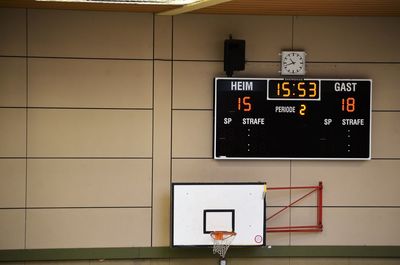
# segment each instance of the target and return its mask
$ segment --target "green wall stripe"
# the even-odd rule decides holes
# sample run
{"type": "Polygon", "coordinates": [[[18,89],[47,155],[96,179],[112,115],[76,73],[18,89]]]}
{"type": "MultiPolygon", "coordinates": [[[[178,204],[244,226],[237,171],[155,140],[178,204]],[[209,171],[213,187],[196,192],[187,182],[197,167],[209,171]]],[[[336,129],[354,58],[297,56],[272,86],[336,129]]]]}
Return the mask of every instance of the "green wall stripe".
{"type": "MultiPolygon", "coordinates": [[[[138,247],[136,248],[89,248],[67,249],[40,249],[0,250],[0,261],[43,261],[70,260],[131,259],[157,259],[180,258],[204,258],[217,257],[212,254],[211,248],[181,248],[159,247],[138,247]]],[[[284,257],[348,257],[371,258],[400,258],[400,246],[274,246],[270,248],[266,247],[260,248],[231,248],[228,252],[227,257],[237,258],[284,257]]]]}

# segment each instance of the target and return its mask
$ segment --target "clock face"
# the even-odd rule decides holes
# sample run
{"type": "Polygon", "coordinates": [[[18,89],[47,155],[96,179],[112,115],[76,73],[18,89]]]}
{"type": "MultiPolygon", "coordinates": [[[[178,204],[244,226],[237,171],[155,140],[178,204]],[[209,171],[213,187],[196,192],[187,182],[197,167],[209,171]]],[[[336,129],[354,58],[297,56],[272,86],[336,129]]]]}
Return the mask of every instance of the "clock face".
{"type": "Polygon", "coordinates": [[[305,59],[304,52],[284,52],[286,53],[282,53],[282,68],[281,70],[282,74],[293,75],[304,75],[305,73],[305,59]]]}

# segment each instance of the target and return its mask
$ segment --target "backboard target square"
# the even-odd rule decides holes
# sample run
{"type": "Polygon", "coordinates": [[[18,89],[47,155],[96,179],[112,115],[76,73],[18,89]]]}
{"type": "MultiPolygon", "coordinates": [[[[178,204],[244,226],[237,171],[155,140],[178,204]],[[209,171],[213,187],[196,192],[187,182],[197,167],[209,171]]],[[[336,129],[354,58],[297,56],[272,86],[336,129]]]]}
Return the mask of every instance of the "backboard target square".
{"type": "Polygon", "coordinates": [[[171,244],[173,247],[190,246],[212,246],[213,242],[210,233],[213,231],[221,231],[236,232],[236,236],[231,246],[264,246],[266,243],[265,231],[266,233],[266,214],[265,183],[173,183],[171,189],[171,214],[172,218],[171,227],[171,244]]]}
{"type": "Polygon", "coordinates": [[[235,231],[234,225],[234,221],[235,213],[234,209],[214,209],[210,210],[204,210],[204,220],[203,225],[205,234],[210,233],[213,231],[226,231],[231,232],[235,231]]]}

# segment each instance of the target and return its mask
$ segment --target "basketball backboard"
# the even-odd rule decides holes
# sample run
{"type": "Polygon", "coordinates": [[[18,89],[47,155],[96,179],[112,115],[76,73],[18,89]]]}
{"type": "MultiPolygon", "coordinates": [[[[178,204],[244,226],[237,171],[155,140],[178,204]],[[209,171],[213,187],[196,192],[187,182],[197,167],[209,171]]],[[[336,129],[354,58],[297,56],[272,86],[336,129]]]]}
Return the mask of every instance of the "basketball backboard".
{"type": "Polygon", "coordinates": [[[173,183],[171,189],[172,197],[171,209],[172,223],[171,244],[173,247],[194,246],[213,246],[213,241],[210,235],[211,231],[223,231],[236,232],[236,236],[231,246],[264,246],[266,242],[265,234],[266,230],[266,216],[265,183],[173,183]]]}

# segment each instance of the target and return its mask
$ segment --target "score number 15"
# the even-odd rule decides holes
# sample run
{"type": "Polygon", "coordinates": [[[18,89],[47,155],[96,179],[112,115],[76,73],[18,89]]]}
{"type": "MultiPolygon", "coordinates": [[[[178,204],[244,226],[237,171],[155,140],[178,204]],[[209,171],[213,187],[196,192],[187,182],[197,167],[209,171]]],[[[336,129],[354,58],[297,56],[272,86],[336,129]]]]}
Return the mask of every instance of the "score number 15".
{"type": "Polygon", "coordinates": [[[250,112],[252,110],[252,106],[251,101],[250,103],[251,97],[249,96],[245,96],[243,97],[239,97],[237,100],[237,110],[239,111],[250,112]]]}

